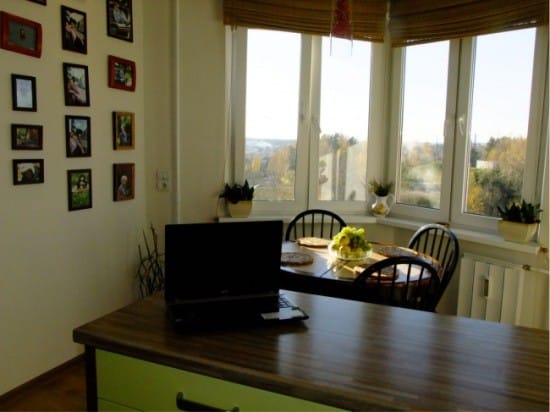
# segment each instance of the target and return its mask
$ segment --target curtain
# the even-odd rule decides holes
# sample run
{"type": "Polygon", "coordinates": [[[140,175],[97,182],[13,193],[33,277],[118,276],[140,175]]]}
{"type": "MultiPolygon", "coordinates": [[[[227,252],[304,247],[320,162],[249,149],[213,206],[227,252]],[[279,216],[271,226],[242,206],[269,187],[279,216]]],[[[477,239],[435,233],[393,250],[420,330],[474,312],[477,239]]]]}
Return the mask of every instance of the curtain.
{"type": "MultiPolygon", "coordinates": [[[[392,46],[396,47],[504,31],[549,24],[549,0],[350,0],[351,12],[352,38],[376,42],[383,42],[387,30],[392,46]],[[385,17],[389,14],[389,24],[385,17]]],[[[289,31],[317,35],[330,35],[332,21],[336,0],[223,0],[224,21],[226,25],[289,31]]]]}

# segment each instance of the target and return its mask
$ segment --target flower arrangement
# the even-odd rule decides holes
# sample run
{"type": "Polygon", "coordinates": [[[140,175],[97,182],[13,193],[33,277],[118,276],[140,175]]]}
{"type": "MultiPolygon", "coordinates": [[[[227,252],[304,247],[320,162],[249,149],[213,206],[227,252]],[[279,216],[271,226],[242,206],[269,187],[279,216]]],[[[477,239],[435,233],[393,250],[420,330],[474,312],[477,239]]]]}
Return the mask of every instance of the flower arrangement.
{"type": "Polygon", "coordinates": [[[384,182],[380,180],[374,179],[369,182],[369,191],[373,193],[378,196],[386,196],[389,194],[393,187],[393,182],[384,182]]]}
{"type": "Polygon", "coordinates": [[[333,253],[335,253],[337,257],[345,259],[364,259],[372,249],[372,245],[365,238],[365,228],[358,228],[350,226],[346,226],[338,233],[333,238],[330,247],[333,253]]]}

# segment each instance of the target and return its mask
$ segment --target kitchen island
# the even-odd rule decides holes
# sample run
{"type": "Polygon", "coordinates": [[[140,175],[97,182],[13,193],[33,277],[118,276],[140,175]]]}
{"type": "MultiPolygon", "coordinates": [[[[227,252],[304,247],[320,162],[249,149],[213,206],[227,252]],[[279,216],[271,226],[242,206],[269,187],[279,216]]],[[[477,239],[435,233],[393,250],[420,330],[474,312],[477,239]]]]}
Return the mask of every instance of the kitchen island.
{"type": "Polygon", "coordinates": [[[166,317],[164,297],[158,293],[77,328],[73,332],[73,340],[84,345],[87,367],[87,409],[154,410],[197,408],[233,410],[411,410],[549,410],[548,331],[504,324],[302,293],[285,291],[311,317],[304,321],[270,326],[233,328],[222,330],[176,332],[166,317]]]}

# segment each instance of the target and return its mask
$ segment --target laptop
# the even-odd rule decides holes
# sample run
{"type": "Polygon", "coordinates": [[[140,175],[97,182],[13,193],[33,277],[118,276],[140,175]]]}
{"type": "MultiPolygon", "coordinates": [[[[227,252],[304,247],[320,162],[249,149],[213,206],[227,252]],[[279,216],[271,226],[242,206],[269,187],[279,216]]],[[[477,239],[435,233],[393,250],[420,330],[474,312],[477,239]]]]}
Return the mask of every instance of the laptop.
{"type": "Polygon", "coordinates": [[[213,223],[165,224],[165,298],[167,314],[176,329],[215,328],[238,325],[257,325],[302,320],[307,319],[308,315],[280,291],[280,270],[283,222],[278,220],[213,223]]]}

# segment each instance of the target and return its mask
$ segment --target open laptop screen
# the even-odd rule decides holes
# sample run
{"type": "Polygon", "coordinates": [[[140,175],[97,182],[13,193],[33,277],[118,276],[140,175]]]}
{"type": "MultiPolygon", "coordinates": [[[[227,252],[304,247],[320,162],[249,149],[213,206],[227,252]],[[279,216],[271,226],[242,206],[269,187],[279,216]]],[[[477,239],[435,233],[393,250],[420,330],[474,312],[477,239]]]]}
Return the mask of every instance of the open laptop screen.
{"type": "Polygon", "coordinates": [[[283,221],[269,221],[210,223],[170,224],[165,226],[165,298],[168,303],[203,301],[238,298],[245,296],[278,294],[279,288],[283,221]]]}

